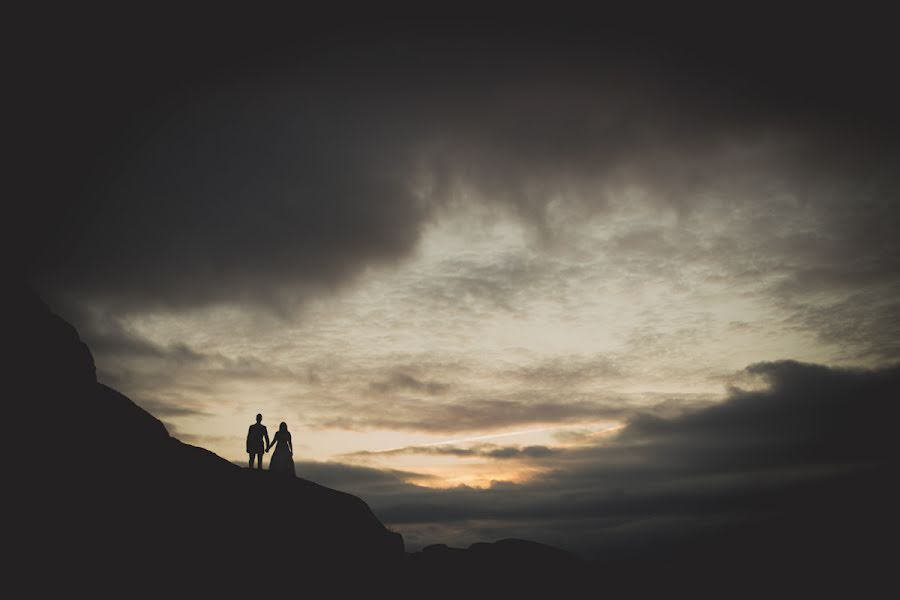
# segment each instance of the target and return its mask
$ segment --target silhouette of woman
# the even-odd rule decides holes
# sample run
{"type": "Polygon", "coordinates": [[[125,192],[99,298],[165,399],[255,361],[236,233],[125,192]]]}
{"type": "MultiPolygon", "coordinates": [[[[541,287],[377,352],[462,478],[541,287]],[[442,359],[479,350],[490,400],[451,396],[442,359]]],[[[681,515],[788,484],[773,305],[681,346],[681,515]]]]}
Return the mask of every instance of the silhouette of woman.
{"type": "Polygon", "coordinates": [[[281,422],[278,430],[275,435],[269,448],[276,446],[270,462],[269,471],[295,475],[291,435],[287,428],[286,423],[281,422]]]}

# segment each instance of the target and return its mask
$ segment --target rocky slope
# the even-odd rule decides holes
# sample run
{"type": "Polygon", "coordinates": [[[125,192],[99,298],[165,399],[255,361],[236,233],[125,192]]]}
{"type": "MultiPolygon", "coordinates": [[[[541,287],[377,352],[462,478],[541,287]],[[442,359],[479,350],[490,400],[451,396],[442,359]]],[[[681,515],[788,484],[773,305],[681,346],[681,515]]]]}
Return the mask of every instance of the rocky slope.
{"type": "Polygon", "coordinates": [[[361,499],[299,478],[243,469],[206,450],[183,443],[169,435],[163,424],[117,391],[97,382],[91,353],[72,326],[57,316],[32,292],[21,288],[13,292],[13,373],[20,387],[15,403],[21,414],[15,432],[28,461],[15,463],[22,483],[15,502],[27,564],[53,564],[53,572],[89,582],[108,579],[160,577],[219,582],[257,574],[270,580],[292,580],[319,566],[352,564],[383,567],[405,561],[402,536],[386,529],[361,499]]]}

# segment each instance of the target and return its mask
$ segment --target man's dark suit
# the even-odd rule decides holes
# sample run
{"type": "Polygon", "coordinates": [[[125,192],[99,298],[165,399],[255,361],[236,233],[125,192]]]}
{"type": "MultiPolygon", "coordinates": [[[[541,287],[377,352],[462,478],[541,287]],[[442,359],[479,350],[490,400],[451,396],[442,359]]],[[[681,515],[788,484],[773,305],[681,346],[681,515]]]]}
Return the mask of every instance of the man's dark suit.
{"type": "Polygon", "coordinates": [[[247,452],[250,456],[249,462],[252,469],[254,460],[258,459],[258,468],[262,469],[262,456],[269,444],[269,439],[266,427],[260,423],[255,423],[249,427],[246,445],[247,452]]]}

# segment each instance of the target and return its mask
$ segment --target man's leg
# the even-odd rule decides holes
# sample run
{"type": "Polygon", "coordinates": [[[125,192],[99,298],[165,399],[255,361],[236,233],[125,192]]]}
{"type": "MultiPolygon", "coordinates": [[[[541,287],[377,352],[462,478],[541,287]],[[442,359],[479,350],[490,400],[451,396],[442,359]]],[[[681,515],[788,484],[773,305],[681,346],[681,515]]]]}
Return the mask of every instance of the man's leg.
{"type": "Polygon", "coordinates": [[[262,452],[258,452],[257,454],[256,452],[257,464],[257,469],[260,470],[262,469],[262,452]]]}

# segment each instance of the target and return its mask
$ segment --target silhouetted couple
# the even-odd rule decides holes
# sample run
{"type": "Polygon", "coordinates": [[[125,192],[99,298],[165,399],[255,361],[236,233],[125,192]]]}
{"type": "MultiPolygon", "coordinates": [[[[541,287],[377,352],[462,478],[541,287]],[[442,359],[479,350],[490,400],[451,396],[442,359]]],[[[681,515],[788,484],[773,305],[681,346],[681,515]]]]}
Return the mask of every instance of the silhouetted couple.
{"type": "Polygon", "coordinates": [[[256,423],[250,426],[247,437],[246,448],[249,458],[249,466],[252,470],[256,460],[258,469],[262,469],[262,462],[263,454],[275,446],[275,451],[270,462],[269,470],[274,472],[294,474],[293,452],[291,435],[287,428],[286,423],[282,422],[270,444],[267,429],[262,423],[262,414],[257,414],[256,423]]]}

